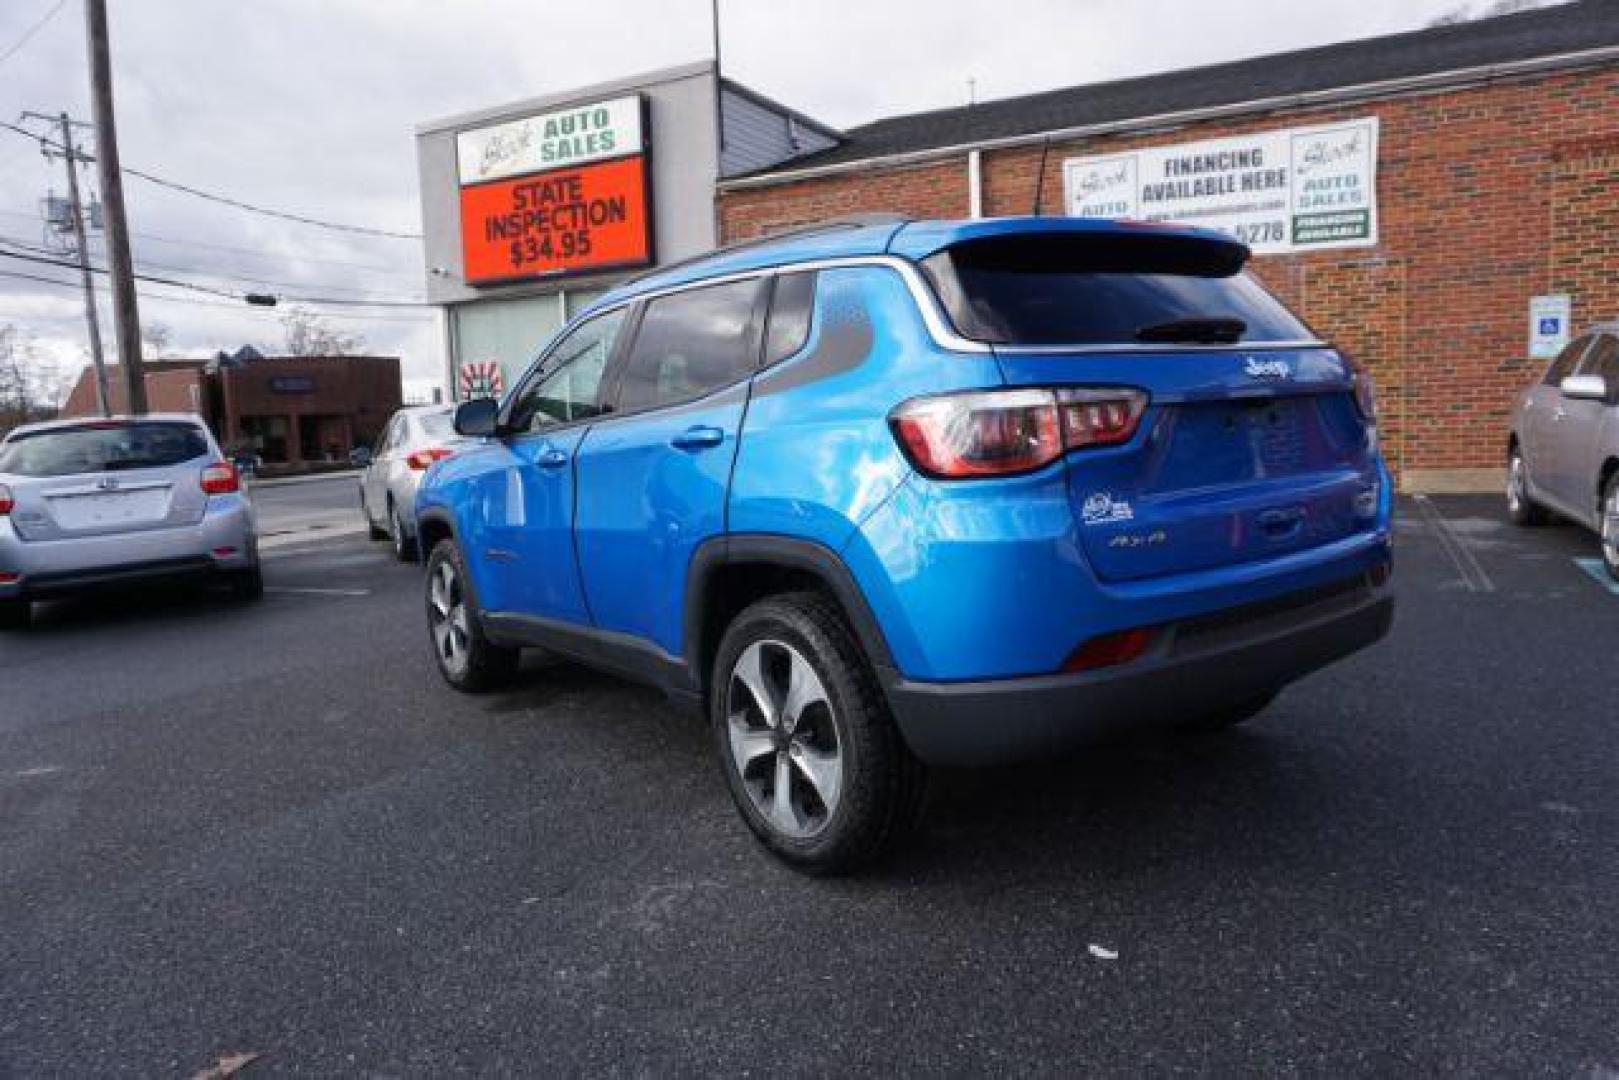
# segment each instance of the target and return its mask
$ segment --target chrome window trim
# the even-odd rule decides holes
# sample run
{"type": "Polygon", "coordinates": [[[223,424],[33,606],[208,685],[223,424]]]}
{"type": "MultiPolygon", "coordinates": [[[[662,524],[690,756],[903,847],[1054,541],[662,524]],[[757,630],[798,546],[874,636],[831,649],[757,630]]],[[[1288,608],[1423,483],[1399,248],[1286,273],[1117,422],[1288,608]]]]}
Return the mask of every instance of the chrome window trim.
{"type": "Polygon", "coordinates": [[[1246,352],[1331,348],[1330,344],[1318,339],[1297,339],[1281,341],[1207,345],[1122,343],[1083,345],[1003,345],[974,340],[961,335],[950,325],[933,292],[914,263],[894,255],[861,255],[786,262],[692,280],[651,289],[586,312],[590,320],[623,308],[694,289],[791,272],[805,272],[857,267],[882,267],[896,272],[905,284],[934,344],[947,351],[983,355],[1021,355],[1246,352]]]}

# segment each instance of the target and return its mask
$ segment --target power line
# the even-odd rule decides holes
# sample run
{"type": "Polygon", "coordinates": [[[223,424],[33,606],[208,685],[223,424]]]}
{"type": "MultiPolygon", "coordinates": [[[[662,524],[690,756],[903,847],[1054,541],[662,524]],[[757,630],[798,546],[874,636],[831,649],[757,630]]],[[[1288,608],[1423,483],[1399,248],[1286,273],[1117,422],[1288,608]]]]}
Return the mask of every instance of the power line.
{"type": "MultiPolygon", "coordinates": [[[[281,319],[283,314],[264,308],[249,307],[239,302],[173,296],[148,290],[138,290],[141,297],[158,302],[217,308],[227,308],[238,314],[262,318],[281,319]]],[[[427,322],[433,317],[426,314],[416,315],[365,313],[321,313],[326,317],[339,321],[427,322]]],[[[0,270],[0,278],[23,280],[78,290],[79,284],[20,271],[0,270]]],[[[106,282],[97,282],[97,291],[107,292],[106,282]]],[[[26,318],[42,316],[5,316],[9,318],[26,318]]],[[[78,316],[60,316],[64,321],[78,316]]]]}
{"type": "MultiPolygon", "coordinates": [[[[390,299],[386,297],[376,297],[374,291],[322,283],[294,282],[215,270],[205,267],[178,265],[151,260],[139,255],[136,260],[144,270],[148,268],[198,274],[216,280],[300,289],[315,285],[322,289],[380,299],[390,299]]],[[[63,252],[15,237],[0,234],[0,244],[6,245],[44,256],[56,258],[63,257],[63,252]]]]}
{"type": "Polygon", "coordinates": [[[58,0],[55,4],[37,21],[28,28],[0,57],[0,64],[3,64],[19,51],[31,40],[33,36],[52,20],[59,11],[65,6],[66,0],[58,0]]]}
{"type": "MultiPolygon", "coordinates": [[[[377,263],[329,258],[300,253],[296,255],[271,252],[259,249],[217,244],[191,239],[184,239],[149,233],[131,231],[131,237],[168,245],[231,253],[269,262],[292,263],[314,263],[356,269],[374,270],[388,276],[416,278],[416,273],[377,263]]],[[[0,216],[35,223],[39,221],[37,214],[10,210],[0,210],[0,216]]]]}
{"type": "MultiPolygon", "coordinates": [[[[165,188],[246,211],[310,226],[354,234],[374,236],[382,238],[419,241],[423,235],[336,222],[266,207],[210,192],[125,166],[118,171],[165,188]]],[[[61,149],[54,141],[11,123],[0,120],[0,127],[48,146],[61,149]]],[[[85,159],[95,160],[94,155],[84,154],[85,159]]]]}
{"type": "MultiPolygon", "coordinates": [[[[368,299],[289,295],[277,296],[279,301],[327,306],[341,306],[426,309],[434,306],[425,302],[382,299],[368,299]]],[[[134,274],[135,278],[140,281],[213,294],[236,300],[246,300],[244,295],[194,282],[146,274],[134,274]]],[[[36,254],[12,251],[0,251],[0,257],[9,258],[48,265],[77,268],[77,264],[66,260],[36,254]]],[[[107,274],[106,268],[91,266],[92,273],[107,274]]]]}

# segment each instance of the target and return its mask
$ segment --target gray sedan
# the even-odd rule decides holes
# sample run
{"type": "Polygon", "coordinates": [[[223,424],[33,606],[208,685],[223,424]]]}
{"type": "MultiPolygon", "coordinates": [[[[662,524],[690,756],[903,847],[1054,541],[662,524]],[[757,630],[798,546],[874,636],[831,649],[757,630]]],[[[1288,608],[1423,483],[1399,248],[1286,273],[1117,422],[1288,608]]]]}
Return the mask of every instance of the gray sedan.
{"type": "Polygon", "coordinates": [[[21,629],[30,624],[33,600],[80,592],[98,586],[156,578],[194,577],[225,582],[244,599],[263,593],[254,516],[234,466],[226,460],[205,425],[196,416],[155,414],[146,416],[62,421],[18,427],[0,443],[0,628],[21,629]]]}
{"type": "Polygon", "coordinates": [[[1521,394],[1514,413],[1509,443],[1507,497],[1510,516],[1517,524],[1532,525],[1546,521],[1549,510],[1599,533],[1606,570],[1619,581],[1619,323],[1596,327],[1571,342],[1551,363],[1541,381],[1521,394]]]}
{"type": "Polygon", "coordinates": [[[424,473],[435,461],[448,456],[465,441],[456,436],[452,424],[454,409],[451,405],[401,408],[391,419],[361,478],[361,507],[372,539],[390,539],[395,555],[402,561],[413,561],[417,554],[414,518],[415,494],[424,473]]]}

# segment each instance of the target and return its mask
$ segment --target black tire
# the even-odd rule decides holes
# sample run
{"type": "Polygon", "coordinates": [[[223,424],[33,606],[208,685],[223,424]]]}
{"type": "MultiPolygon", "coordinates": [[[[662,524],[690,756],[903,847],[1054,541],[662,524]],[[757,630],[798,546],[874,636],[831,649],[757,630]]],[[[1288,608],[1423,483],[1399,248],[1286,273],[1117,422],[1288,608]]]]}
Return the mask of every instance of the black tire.
{"type": "Polygon", "coordinates": [[[462,556],[452,539],[439,541],[429,556],[425,578],[425,591],[429,636],[438,669],[446,681],[458,691],[480,693],[496,690],[508,683],[518,668],[520,649],[494,644],[485,634],[479,609],[462,556]],[[440,632],[448,624],[449,631],[440,632]]]}
{"type": "Polygon", "coordinates": [[[368,539],[372,541],[379,541],[389,539],[387,530],[375,524],[370,514],[362,487],[360,502],[362,513],[368,532],[368,539]]]}
{"type": "Polygon", "coordinates": [[[1274,703],[1281,691],[1273,691],[1260,697],[1190,720],[1179,726],[1180,731],[1195,734],[1209,734],[1227,731],[1256,717],[1274,703]]]}
{"type": "Polygon", "coordinates": [[[394,556],[399,561],[408,563],[418,561],[418,546],[415,538],[407,532],[393,500],[390,498],[388,504],[388,515],[389,521],[387,535],[391,542],[394,556]]]}
{"type": "Polygon", "coordinates": [[[783,594],[753,604],[731,622],[717,651],[710,683],[709,710],[715,745],[727,786],[744,820],[767,849],[800,871],[821,875],[844,873],[869,864],[892,849],[916,824],[926,788],[926,769],[905,744],[861,648],[836,605],[818,593],[783,594]],[[739,671],[739,662],[751,649],[765,694],[778,694],[773,711],[783,711],[794,664],[800,660],[813,672],[821,697],[802,709],[788,724],[768,723],[739,671]],[[808,754],[824,762],[828,753],[838,758],[834,795],[829,806],[809,768],[794,765],[808,754]],[[775,780],[786,775],[789,807],[780,816],[805,827],[796,834],[778,824],[775,780]],[[733,737],[732,712],[739,716],[733,737]],[[754,754],[746,765],[738,757],[754,754]]]}
{"type": "Polygon", "coordinates": [[[256,564],[250,568],[231,572],[229,582],[230,594],[238,600],[251,601],[261,599],[264,593],[264,585],[261,566],[256,564]]]}
{"type": "Polygon", "coordinates": [[[1619,583],[1619,469],[1609,477],[1604,490],[1599,519],[1602,557],[1607,570],[1612,579],[1619,583]]]}
{"type": "Polygon", "coordinates": [[[28,629],[31,624],[32,606],[29,601],[20,599],[0,599],[0,631],[22,631],[28,629]]]}
{"type": "Polygon", "coordinates": [[[1520,450],[1515,444],[1509,452],[1507,471],[1507,503],[1508,515],[1513,524],[1524,527],[1532,527],[1546,524],[1550,518],[1548,512],[1529,497],[1527,485],[1527,469],[1520,450]]]}

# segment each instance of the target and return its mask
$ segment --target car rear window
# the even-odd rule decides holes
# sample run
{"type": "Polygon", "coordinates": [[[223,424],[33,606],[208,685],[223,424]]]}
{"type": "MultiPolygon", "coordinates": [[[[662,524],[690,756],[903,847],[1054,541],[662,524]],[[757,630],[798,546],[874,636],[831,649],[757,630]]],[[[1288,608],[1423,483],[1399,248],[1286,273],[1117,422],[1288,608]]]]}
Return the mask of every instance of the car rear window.
{"type": "Polygon", "coordinates": [[[922,266],[958,332],[973,340],[1006,345],[1050,345],[1231,344],[1313,340],[1315,335],[1242,269],[1245,250],[1232,243],[1179,236],[1045,234],[966,241],[929,257],[922,266]]]}
{"type": "Polygon", "coordinates": [[[194,424],[181,422],[138,422],[130,423],[100,423],[19,434],[0,447],[0,473],[31,477],[51,477],[105,471],[154,468],[174,465],[209,455],[211,450],[203,431],[194,424]]]}
{"type": "Polygon", "coordinates": [[[454,436],[452,412],[439,412],[418,415],[416,419],[425,436],[431,440],[447,439],[454,436]]]}

